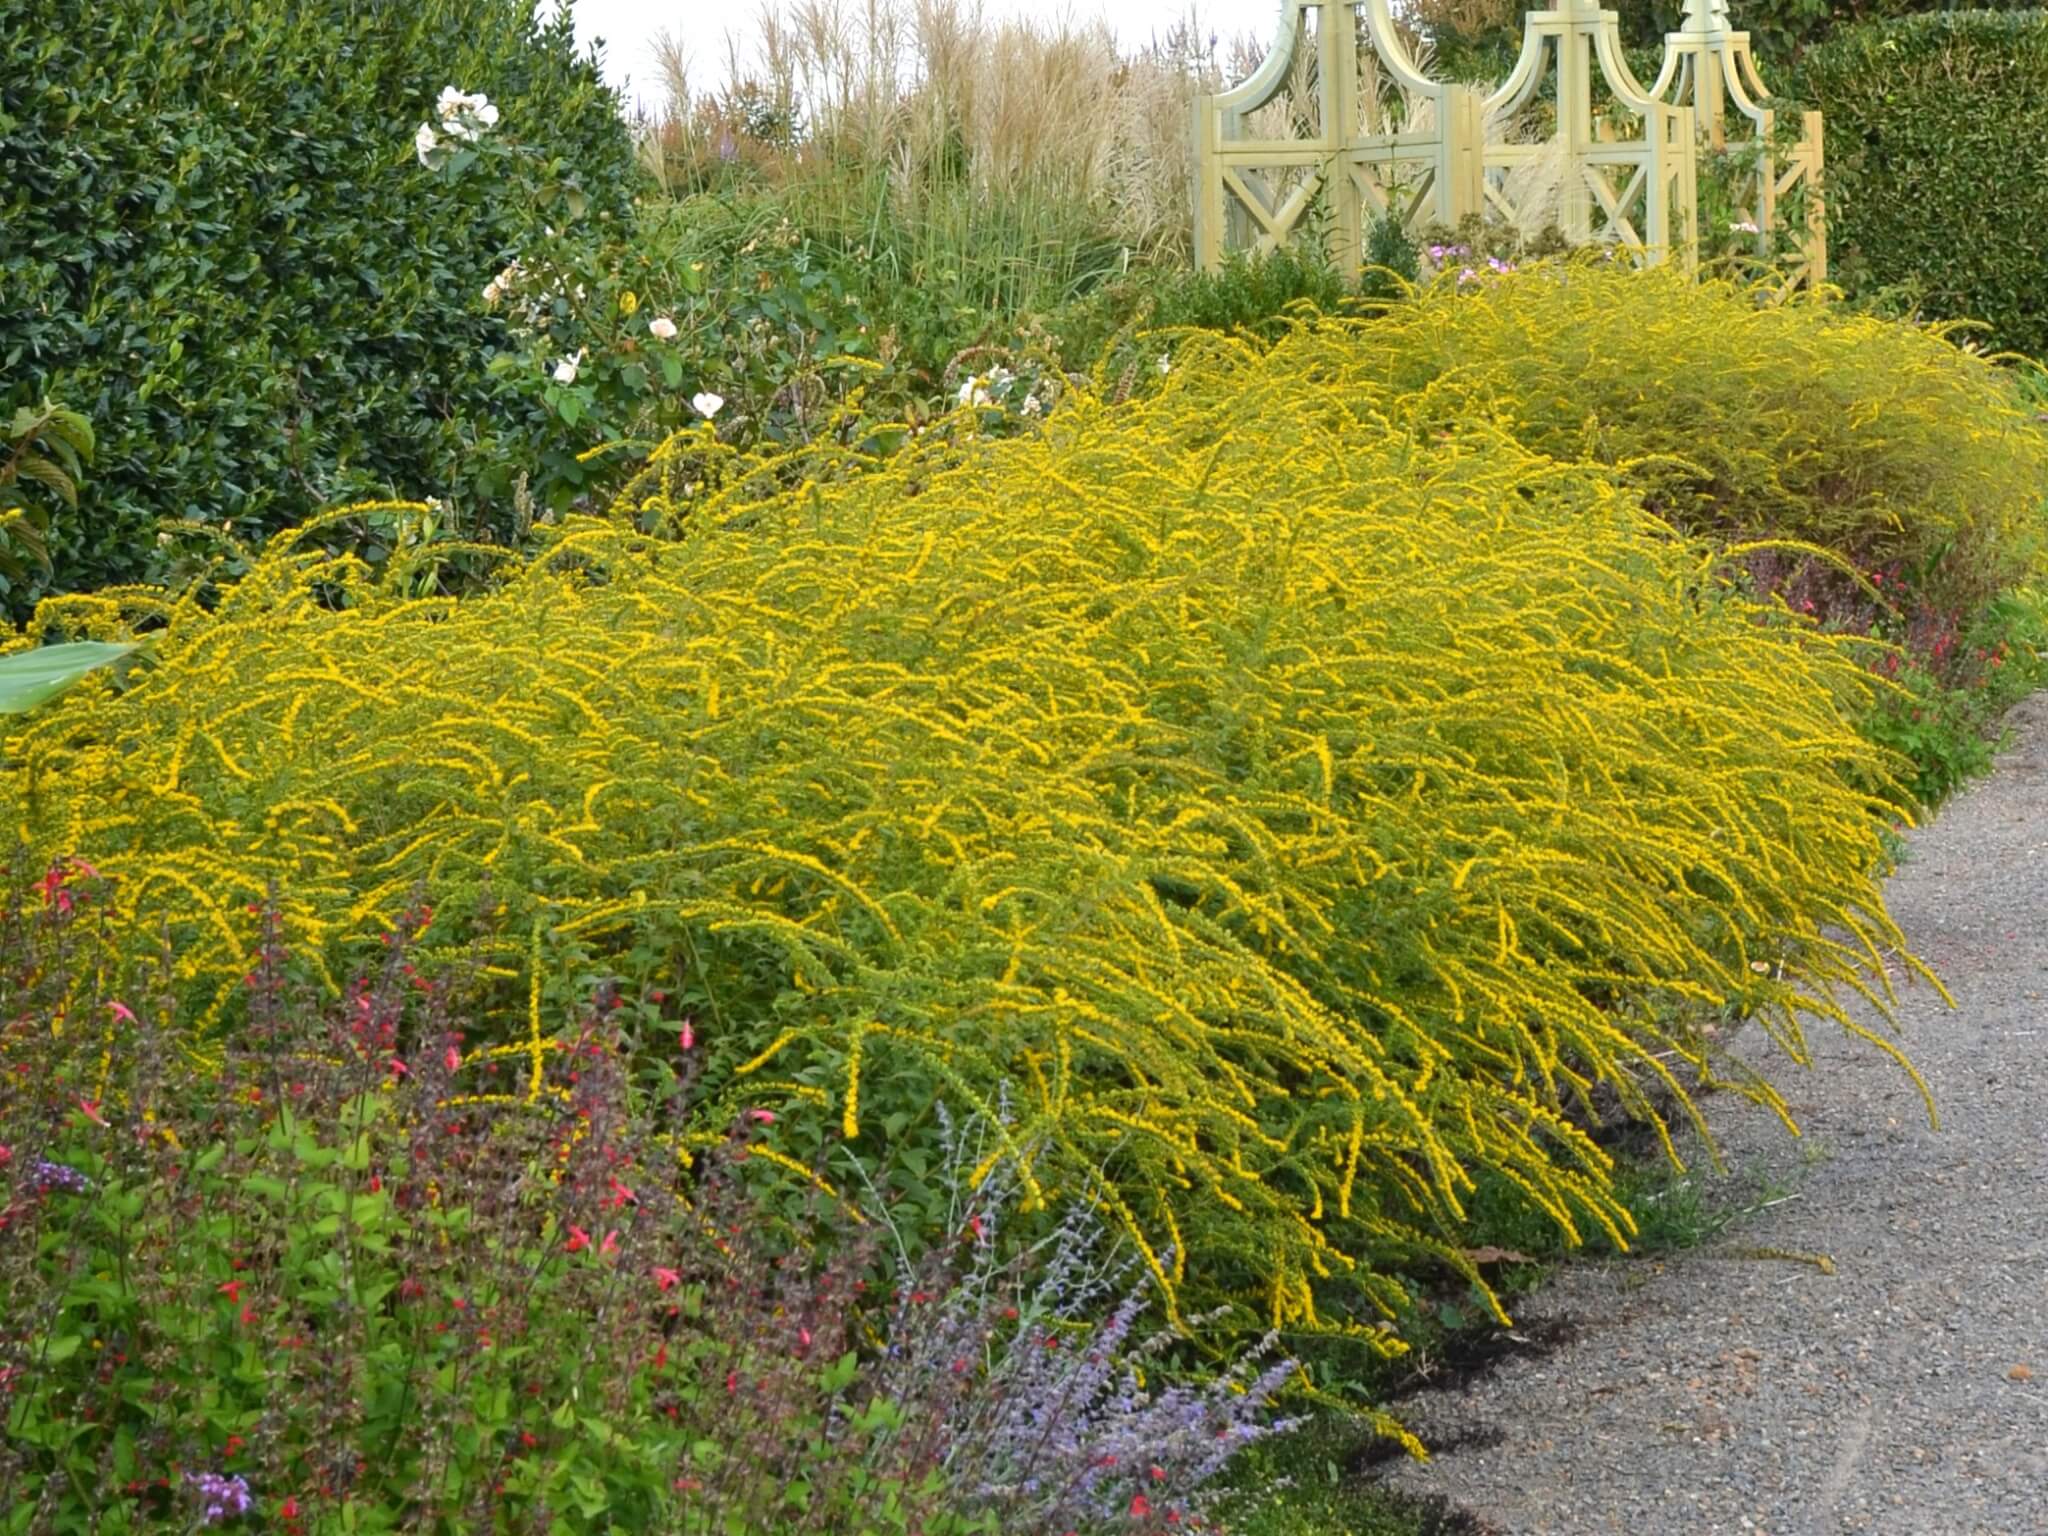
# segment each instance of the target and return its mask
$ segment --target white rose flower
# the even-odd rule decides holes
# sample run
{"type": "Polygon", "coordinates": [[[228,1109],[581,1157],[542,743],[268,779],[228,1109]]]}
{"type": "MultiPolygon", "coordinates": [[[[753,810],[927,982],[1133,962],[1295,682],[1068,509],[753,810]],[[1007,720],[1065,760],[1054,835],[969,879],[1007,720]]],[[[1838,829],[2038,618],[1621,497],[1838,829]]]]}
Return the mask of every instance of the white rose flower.
{"type": "Polygon", "coordinates": [[[440,139],[430,124],[423,122],[418,125],[415,136],[415,148],[420,163],[431,168],[435,164],[440,146],[440,139]]]}
{"type": "Polygon", "coordinates": [[[581,353],[576,357],[565,357],[558,362],[553,371],[554,382],[565,385],[573,384],[578,376],[581,357],[581,353]]]}
{"type": "Polygon", "coordinates": [[[648,331],[655,337],[662,340],[673,340],[678,334],[678,329],[673,320],[665,316],[658,316],[648,322],[648,331]]]}
{"type": "Polygon", "coordinates": [[[691,401],[693,407],[699,414],[707,419],[713,418],[722,408],[725,402],[723,397],[715,393],[706,391],[696,394],[691,401]]]}
{"type": "Polygon", "coordinates": [[[452,84],[443,88],[438,97],[436,105],[438,114],[444,119],[454,116],[461,108],[468,98],[452,84]]]}

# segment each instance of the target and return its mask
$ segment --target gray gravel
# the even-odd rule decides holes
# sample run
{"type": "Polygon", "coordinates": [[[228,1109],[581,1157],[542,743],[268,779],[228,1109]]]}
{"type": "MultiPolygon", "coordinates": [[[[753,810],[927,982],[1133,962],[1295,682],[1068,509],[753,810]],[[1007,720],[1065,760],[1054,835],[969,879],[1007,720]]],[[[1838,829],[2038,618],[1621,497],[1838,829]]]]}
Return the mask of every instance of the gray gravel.
{"type": "Polygon", "coordinates": [[[1882,1055],[1832,1030],[1814,1030],[1815,1070],[1771,1065],[1806,1135],[1794,1142],[1775,1120],[1724,1094],[1708,1108],[1731,1175],[1716,1182],[1719,1199],[1770,1203],[1698,1250],[1665,1258],[1572,1265],[1518,1309],[1518,1324],[1570,1318],[1579,1336],[1549,1356],[1522,1355],[1452,1392],[1410,1400],[1401,1411],[1425,1439],[1448,1443],[1476,1429],[1475,1447],[1392,1470],[1388,1481],[1405,1492],[1442,1496],[1510,1536],[1838,1536],[2048,1536],[2048,876],[2048,694],[2016,713],[2014,745],[1994,774],[1917,833],[1887,896],[1902,929],[1958,999],[1953,1013],[1924,984],[1905,994],[1898,1038],[1934,1089],[1943,1125],[1931,1131],[1911,1082],[1882,1055]],[[1836,1273],[1792,1260],[1734,1256],[1753,1247],[1826,1253],[1836,1273]]]}

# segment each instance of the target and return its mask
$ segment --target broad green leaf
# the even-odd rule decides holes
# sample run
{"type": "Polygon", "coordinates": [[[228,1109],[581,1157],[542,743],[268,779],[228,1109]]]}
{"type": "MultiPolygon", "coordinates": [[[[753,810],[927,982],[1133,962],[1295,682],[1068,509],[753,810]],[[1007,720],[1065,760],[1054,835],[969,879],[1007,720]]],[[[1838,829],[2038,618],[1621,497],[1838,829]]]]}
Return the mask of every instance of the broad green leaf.
{"type": "Polygon", "coordinates": [[[28,712],[68,690],[82,678],[136,650],[136,644],[86,641],[40,647],[0,657],[0,713],[22,714],[28,712]]]}

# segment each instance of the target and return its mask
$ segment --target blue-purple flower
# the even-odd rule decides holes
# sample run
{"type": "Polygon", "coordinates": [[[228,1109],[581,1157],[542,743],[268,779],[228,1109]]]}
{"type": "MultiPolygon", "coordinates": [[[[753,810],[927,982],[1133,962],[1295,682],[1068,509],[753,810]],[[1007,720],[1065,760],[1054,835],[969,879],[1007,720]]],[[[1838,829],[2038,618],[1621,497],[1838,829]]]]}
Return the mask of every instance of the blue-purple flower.
{"type": "Polygon", "coordinates": [[[245,1478],[239,1475],[230,1476],[211,1472],[188,1474],[188,1479],[202,1504],[202,1524],[212,1524],[244,1514],[252,1507],[252,1495],[245,1478]]]}
{"type": "Polygon", "coordinates": [[[38,1159],[30,1171],[30,1179],[38,1192],[46,1193],[57,1190],[73,1193],[84,1193],[91,1185],[86,1175],[72,1167],[46,1159],[38,1159]]]}

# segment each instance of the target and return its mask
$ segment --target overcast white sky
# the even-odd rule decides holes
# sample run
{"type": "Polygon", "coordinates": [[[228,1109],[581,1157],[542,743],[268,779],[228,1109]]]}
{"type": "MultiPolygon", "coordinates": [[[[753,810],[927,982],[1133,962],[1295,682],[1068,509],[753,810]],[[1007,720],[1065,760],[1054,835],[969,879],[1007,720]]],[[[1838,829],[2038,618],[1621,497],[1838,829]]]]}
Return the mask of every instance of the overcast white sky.
{"type": "MultiPolygon", "coordinates": [[[[709,84],[721,76],[728,33],[749,34],[758,11],[759,0],[575,0],[574,13],[580,39],[604,38],[608,77],[622,87],[644,83],[654,75],[648,51],[652,39],[663,30],[676,32],[700,67],[692,73],[709,84]]],[[[1072,4],[1025,0],[982,0],[991,16],[1036,13],[1043,15],[1107,16],[1126,42],[1140,42],[1185,14],[1188,0],[1072,0],[1072,4]]],[[[1276,29],[1280,0],[1198,0],[1196,9],[1203,25],[1228,38],[1248,31],[1265,38],[1276,29]]]]}

